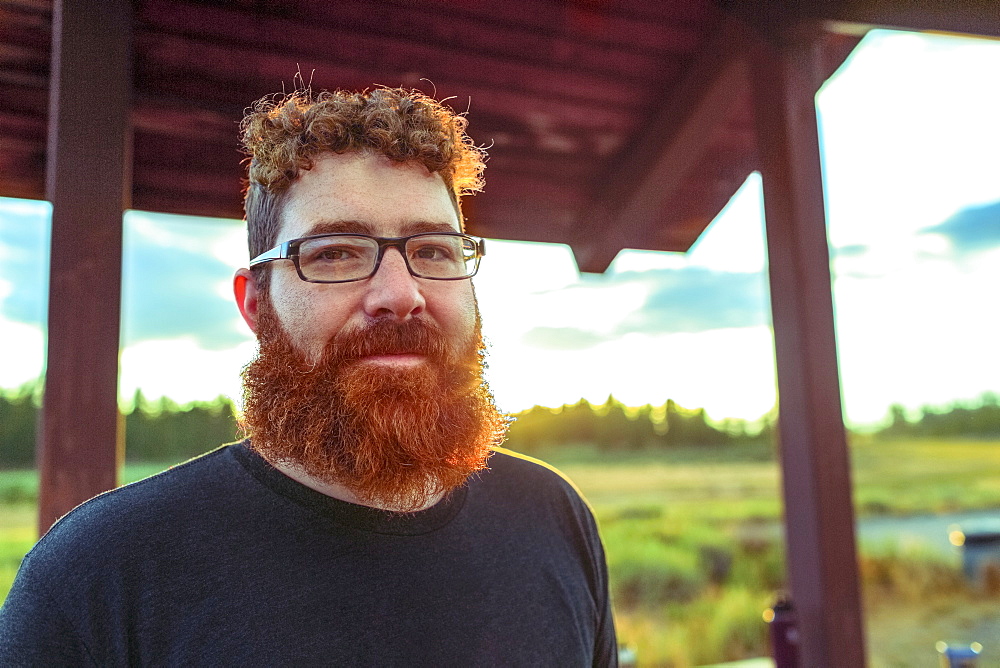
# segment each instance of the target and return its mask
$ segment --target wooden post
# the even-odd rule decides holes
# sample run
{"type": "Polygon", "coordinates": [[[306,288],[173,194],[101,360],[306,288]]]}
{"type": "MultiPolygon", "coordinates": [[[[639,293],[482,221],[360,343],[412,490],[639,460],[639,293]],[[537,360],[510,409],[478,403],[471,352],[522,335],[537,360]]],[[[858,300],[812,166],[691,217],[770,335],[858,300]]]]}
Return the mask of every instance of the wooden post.
{"type": "Polygon", "coordinates": [[[132,6],[131,0],[56,0],[53,5],[53,29],[46,184],[47,197],[53,204],[48,312],[48,341],[45,387],[36,461],[40,471],[38,533],[43,534],[54,521],[84,500],[115,486],[121,451],[117,395],[122,237],[122,217],[131,189],[130,111],[132,6]]]}
{"type": "Polygon", "coordinates": [[[865,665],[864,631],[859,590],[849,459],[841,402],[815,98],[820,84],[818,30],[810,28],[782,32],[780,42],[760,40],[752,51],[751,73],[764,194],[771,297],[779,393],[779,434],[784,493],[788,572],[801,640],[800,666],[848,668],[865,665]]]}

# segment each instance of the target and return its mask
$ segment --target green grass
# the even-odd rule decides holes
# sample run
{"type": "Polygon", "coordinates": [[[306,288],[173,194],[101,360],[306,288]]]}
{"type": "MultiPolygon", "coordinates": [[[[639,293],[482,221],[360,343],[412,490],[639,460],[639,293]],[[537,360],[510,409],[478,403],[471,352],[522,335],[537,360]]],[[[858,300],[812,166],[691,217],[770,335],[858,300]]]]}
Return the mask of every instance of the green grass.
{"type": "MultiPolygon", "coordinates": [[[[36,518],[38,490],[38,476],[34,470],[0,470],[0,600],[6,597],[21,561],[37,539],[36,518]]],[[[169,466],[162,464],[129,464],[123,469],[121,478],[124,483],[136,481],[157,473],[169,466]]]]}
{"type": "Polygon", "coordinates": [[[0,504],[6,506],[27,503],[36,503],[38,491],[38,478],[36,472],[32,470],[0,470],[0,504]]]}
{"type": "MultiPolygon", "coordinates": [[[[620,640],[636,649],[643,666],[691,666],[768,654],[767,631],[760,614],[784,587],[784,550],[774,529],[782,515],[779,468],[768,446],[754,445],[734,453],[735,446],[601,457],[588,447],[538,453],[573,479],[596,509],[607,551],[620,640]]],[[[934,660],[934,640],[991,638],[1000,624],[995,597],[992,608],[982,600],[984,595],[968,589],[953,563],[930,554],[882,548],[877,556],[861,555],[862,583],[866,602],[870,660],[873,666],[930,665],[934,660]],[[905,634],[893,620],[902,615],[921,622],[905,634]],[[939,613],[931,626],[923,625],[928,600],[939,613]],[[899,631],[894,635],[883,631],[887,626],[899,631]]],[[[901,442],[861,438],[851,447],[856,512],[860,516],[899,516],[1000,508],[1000,442],[952,440],[901,442]]]]}
{"type": "MultiPolygon", "coordinates": [[[[760,614],[784,586],[784,555],[777,528],[781,515],[779,468],[767,443],[736,446],[674,449],[666,452],[602,453],[589,446],[536,453],[572,477],[595,509],[605,541],[620,640],[636,649],[642,666],[689,666],[767,655],[767,630],[760,614]]],[[[871,666],[931,665],[934,659],[933,641],[944,638],[976,640],[976,633],[992,634],[1000,628],[996,594],[977,592],[967,588],[952,563],[926,553],[881,548],[878,553],[860,555],[866,606],[871,666]],[[902,617],[913,624],[909,633],[896,621],[902,617]]],[[[881,441],[868,437],[856,439],[852,452],[855,503],[859,515],[903,515],[1000,508],[1000,442],[966,441],[881,441]]],[[[34,504],[38,491],[34,472],[0,471],[0,597],[5,595],[20,560],[34,540],[34,504]]],[[[122,474],[125,482],[143,478],[164,468],[158,465],[128,466],[122,474]]]]}
{"type": "Polygon", "coordinates": [[[867,440],[858,443],[853,450],[853,470],[855,490],[855,504],[859,515],[905,515],[993,509],[1000,508],[1000,443],[993,441],[965,440],[887,441],[867,440]]]}
{"type": "Polygon", "coordinates": [[[5,503],[0,503],[0,598],[5,597],[8,591],[23,557],[34,543],[37,538],[36,523],[36,507],[34,502],[5,503]]]}

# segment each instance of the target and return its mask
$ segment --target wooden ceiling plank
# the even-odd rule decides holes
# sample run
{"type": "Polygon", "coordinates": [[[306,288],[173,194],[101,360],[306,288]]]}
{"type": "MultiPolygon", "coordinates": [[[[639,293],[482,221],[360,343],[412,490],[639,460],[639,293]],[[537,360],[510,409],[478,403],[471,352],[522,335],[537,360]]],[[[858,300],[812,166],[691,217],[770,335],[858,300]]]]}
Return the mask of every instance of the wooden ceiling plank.
{"type": "MultiPolygon", "coordinates": [[[[135,182],[137,186],[168,192],[182,193],[194,200],[206,196],[218,196],[228,190],[231,194],[231,199],[234,204],[242,205],[239,182],[233,178],[234,174],[207,170],[187,169],[181,172],[171,167],[148,167],[135,171],[135,182]]],[[[233,168],[232,172],[239,171],[233,168]]]]}
{"type": "Polygon", "coordinates": [[[39,81],[34,74],[11,72],[6,73],[0,70],[0,82],[5,84],[5,94],[0,97],[0,107],[5,111],[13,113],[23,113],[43,118],[47,117],[48,111],[47,99],[48,95],[48,86],[42,87],[38,85],[39,81]]]}
{"type": "Polygon", "coordinates": [[[491,150],[489,164],[498,171],[528,176],[564,183],[577,186],[592,181],[596,167],[591,155],[584,151],[571,155],[559,155],[520,150],[504,151],[491,150]]]}
{"type": "MultiPolygon", "coordinates": [[[[227,80],[267,77],[290,83],[291,78],[300,68],[308,76],[311,69],[317,69],[317,77],[330,78],[328,70],[337,74],[336,78],[367,81],[366,86],[370,87],[376,83],[373,79],[378,76],[413,79],[413,83],[423,83],[425,88],[432,85],[414,78],[407,70],[364,59],[362,54],[341,62],[329,58],[305,60],[301,57],[280,52],[246,47],[228,47],[211,42],[145,32],[139,35],[138,40],[144,61],[176,68],[183,76],[190,76],[197,71],[199,83],[211,78],[222,77],[227,80]],[[211,62],[212,69],[202,71],[191,62],[211,62]]],[[[518,87],[505,85],[501,82],[494,86],[476,80],[471,83],[452,78],[446,68],[439,73],[428,72],[440,96],[445,88],[475,89],[493,95],[504,93],[538,99],[539,105],[559,109],[561,114],[574,114],[581,117],[629,119],[629,111],[624,105],[607,103],[603,104],[590,100],[572,100],[566,95],[556,95],[539,90],[537,86],[518,91],[518,87]]],[[[156,81],[147,81],[148,86],[155,86],[156,81]]],[[[382,82],[391,85],[396,82],[382,82]]]]}
{"type": "Polygon", "coordinates": [[[228,199],[222,196],[218,192],[194,197],[188,192],[173,190],[166,191],[137,182],[134,189],[134,207],[141,211],[179,213],[183,215],[241,220],[243,213],[242,200],[237,189],[233,189],[233,197],[228,199]]]}
{"type": "MultiPolygon", "coordinates": [[[[365,20],[364,15],[377,15],[382,23],[403,24],[419,12],[438,22],[461,21],[464,26],[481,25],[495,31],[507,32],[523,36],[536,35],[545,39],[562,38],[569,39],[591,48],[611,48],[644,53],[657,58],[674,54],[688,54],[700,40],[705,18],[704,13],[667,16],[627,12],[605,5],[595,12],[558,0],[554,2],[530,0],[526,1],[509,0],[502,3],[441,3],[382,0],[378,3],[364,2],[339,2],[319,7],[307,1],[292,3],[298,12],[319,12],[335,21],[337,15],[360,22],[352,24],[357,29],[379,29],[365,20]]],[[[688,3],[699,8],[710,7],[710,3],[688,3]]]]}
{"type": "Polygon", "coordinates": [[[35,14],[27,14],[0,7],[0,40],[6,43],[15,43],[25,45],[33,45],[44,46],[47,51],[50,47],[51,20],[46,17],[35,14]]]}
{"type": "MultiPolygon", "coordinates": [[[[0,70],[0,83],[4,84],[7,89],[7,94],[12,98],[19,94],[14,88],[23,88],[35,91],[46,91],[48,87],[49,76],[31,71],[21,71],[5,68],[0,70]]],[[[0,103],[0,105],[6,107],[10,100],[8,99],[0,103]]],[[[40,114],[43,108],[38,109],[40,114]]]]}
{"type": "Polygon", "coordinates": [[[53,0],[0,0],[0,6],[4,9],[18,12],[27,15],[33,15],[45,17],[51,20],[53,0]]]}
{"type": "Polygon", "coordinates": [[[658,228],[663,207],[704,152],[716,131],[731,115],[735,91],[745,87],[745,68],[741,57],[748,41],[744,27],[736,21],[725,20],[711,38],[706,41],[689,67],[684,80],[668,92],[665,103],[618,160],[610,161],[615,166],[602,178],[603,185],[578,226],[571,244],[582,272],[603,272],[621,249],[631,240],[644,236],[644,230],[658,228]]]}
{"type": "MultiPolygon", "coordinates": [[[[574,98],[589,102],[628,107],[643,103],[639,79],[630,85],[622,82],[629,72],[595,74],[583,73],[574,68],[553,68],[541,62],[525,62],[512,53],[504,57],[482,55],[446,46],[374,36],[365,32],[342,30],[294,20],[260,17],[227,8],[199,6],[173,0],[162,0],[147,5],[143,13],[144,33],[150,30],[181,36],[191,40],[218,44],[226,48],[258,52],[277,49],[285,59],[318,58],[328,62],[365,63],[371,68],[402,72],[417,72],[437,83],[436,78],[444,75],[458,82],[480,83],[500,87],[574,98]],[[233,41],[233,35],[245,36],[245,40],[233,41]]],[[[491,39],[490,33],[481,36],[484,41],[491,39]]]]}
{"type": "MultiPolygon", "coordinates": [[[[347,83],[365,81],[360,87],[373,85],[379,76],[388,85],[396,84],[389,78],[400,76],[395,70],[363,69],[360,62],[345,64],[326,61],[300,62],[291,57],[264,51],[227,48],[214,44],[148,33],[137,36],[144,56],[139,63],[138,81],[141,95],[148,91],[165,93],[167,84],[174,84],[172,91],[183,99],[232,99],[231,91],[242,91],[240,99],[249,104],[255,85],[268,87],[259,94],[272,93],[291,78],[300,65],[306,73],[315,66],[324,79],[330,77],[347,83]],[[213,62],[213,71],[195,70],[191,64],[213,62]],[[177,76],[171,79],[169,70],[176,70],[177,76]]],[[[443,78],[435,81],[439,96],[461,95],[450,104],[461,108],[460,101],[470,97],[474,108],[500,115],[525,114],[536,123],[561,123],[568,127],[592,130],[618,132],[630,130],[633,116],[627,109],[615,106],[584,106],[561,97],[517,92],[502,87],[492,88],[474,84],[455,83],[443,78]]]]}
{"type": "MultiPolygon", "coordinates": [[[[169,139],[137,132],[135,144],[138,150],[163,149],[152,159],[144,161],[135,166],[135,181],[148,180],[147,175],[155,173],[166,176],[171,169],[178,175],[163,187],[172,188],[187,182],[188,174],[208,173],[218,175],[219,181],[214,177],[208,181],[221,186],[227,178],[231,184],[227,187],[223,185],[220,194],[229,195],[239,190],[239,184],[245,173],[242,163],[244,156],[235,142],[228,146],[191,142],[187,140],[169,139]]],[[[196,188],[200,193],[202,188],[196,188]]]]}
{"type": "Polygon", "coordinates": [[[7,42],[0,41],[0,67],[5,69],[12,68],[21,68],[33,71],[44,71],[49,65],[49,54],[48,50],[18,45],[7,42]]]}
{"type": "Polygon", "coordinates": [[[687,28],[677,36],[675,51],[670,54],[647,51],[632,43],[620,45],[608,44],[555,30],[548,24],[541,27],[527,27],[459,11],[449,11],[446,15],[422,5],[396,6],[381,2],[373,5],[369,3],[338,3],[334,5],[304,8],[292,14],[299,15],[305,12],[321,12],[321,21],[326,25],[377,37],[393,37],[439,47],[533,62],[540,61],[578,71],[623,76],[628,80],[640,81],[656,74],[665,55],[682,55],[693,49],[700,36],[695,28],[687,28]]]}
{"type": "Polygon", "coordinates": [[[46,135],[46,123],[45,119],[34,115],[0,110],[0,138],[16,139],[18,140],[36,138],[44,139],[46,135]]]}
{"type": "Polygon", "coordinates": [[[148,100],[144,100],[133,106],[132,119],[134,128],[138,131],[159,135],[185,139],[194,142],[201,142],[237,145],[239,117],[211,110],[187,107],[182,108],[150,104],[148,100]]]}

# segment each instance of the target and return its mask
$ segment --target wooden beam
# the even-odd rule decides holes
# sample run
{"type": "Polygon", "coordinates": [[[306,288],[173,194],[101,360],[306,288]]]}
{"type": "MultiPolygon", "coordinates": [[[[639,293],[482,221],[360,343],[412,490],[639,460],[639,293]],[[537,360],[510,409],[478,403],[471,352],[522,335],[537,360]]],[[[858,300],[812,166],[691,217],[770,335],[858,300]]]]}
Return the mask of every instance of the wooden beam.
{"type": "Polygon", "coordinates": [[[266,50],[273,49],[286,56],[334,58],[339,47],[352,46],[358,35],[364,36],[363,52],[384,46],[403,52],[430,47],[444,53],[499,59],[506,63],[530,66],[545,63],[574,77],[589,74],[612,77],[618,81],[638,86],[661,73],[663,59],[688,54],[699,41],[703,16],[687,17],[674,12],[668,21],[656,18],[632,19],[614,18],[615,8],[607,5],[601,9],[601,31],[589,36],[572,29],[569,23],[567,7],[564,2],[507,2],[494,9],[483,3],[416,3],[409,1],[311,3],[307,15],[274,3],[252,6],[247,3],[229,3],[225,9],[187,0],[158,0],[154,3],[142,3],[138,23],[153,30],[230,42],[239,34],[253,35],[253,42],[266,50]],[[318,42],[299,32],[305,26],[329,35],[318,42]],[[350,40],[346,45],[339,44],[344,37],[350,40]]]}
{"type": "Polygon", "coordinates": [[[827,31],[861,36],[870,29],[879,28],[919,31],[951,32],[975,36],[1000,37],[1000,4],[993,0],[794,0],[757,0],[750,2],[739,0],[715,0],[720,7],[735,16],[739,16],[765,33],[772,33],[788,21],[805,21],[820,22],[827,31]]]}
{"type": "Polygon", "coordinates": [[[53,206],[48,313],[48,353],[38,452],[40,474],[39,533],[44,533],[55,520],[86,499],[114,487],[122,453],[117,402],[122,232],[122,216],[130,189],[129,107],[130,103],[132,7],[130,0],[56,0],[54,7],[46,193],[53,206]]]}
{"type": "Polygon", "coordinates": [[[763,182],[772,310],[778,379],[780,456],[783,475],[788,570],[801,639],[801,665],[816,668],[852,668],[865,665],[864,637],[857,568],[849,457],[841,403],[815,99],[821,81],[818,25],[785,34],[789,39],[780,45],[761,39],[751,54],[752,82],[763,182]]]}
{"type": "Polygon", "coordinates": [[[993,37],[1000,37],[1000,4],[993,0],[862,0],[807,0],[799,6],[803,16],[826,21],[827,27],[840,31],[857,31],[875,28],[889,28],[916,31],[950,32],[993,37]]]}
{"type": "MultiPolygon", "coordinates": [[[[556,97],[612,108],[627,107],[638,99],[644,80],[630,81],[619,72],[588,73],[574,68],[552,68],[548,60],[526,61],[519,51],[512,50],[503,55],[478,53],[473,49],[458,50],[450,40],[439,44],[429,43],[427,39],[399,39],[362,30],[357,26],[346,29],[323,25],[314,15],[309,21],[285,19],[227,8],[161,0],[144,5],[143,12],[147,25],[159,26],[158,37],[170,48],[165,32],[185,43],[219,49],[215,60],[203,62],[235,63],[242,67],[258,62],[263,73],[268,61],[310,63],[316,66],[361,64],[370,73],[421,73],[440,87],[444,79],[450,86],[494,88],[548,97],[556,97]],[[245,36],[241,43],[234,43],[233,35],[245,36]]],[[[138,35],[140,44],[156,46],[146,28],[138,35]]],[[[484,30],[480,42],[489,45],[491,36],[488,28],[484,30]]],[[[284,67],[279,75],[289,80],[295,70],[284,67]]],[[[448,22],[448,17],[441,15],[437,20],[448,22]]]]}
{"type": "MultiPolygon", "coordinates": [[[[637,100],[625,101],[623,106],[608,102],[593,102],[586,95],[574,98],[552,95],[538,85],[538,81],[524,82],[504,78],[501,71],[490,77],[458,76],[447,68],[452,59],[439,56],[433,69],[403,69],[405,61],[403,57],[366,61],[355,55],[338,52],[307,58],[297,58],[283,51],[247,45],[230,45],[158,33],[140,32],[136,43],[143,56],[141,78],[145,78],[144,89],[156,95],[206,100],[208,104],[232,101],[234,92],[241,100],[274,93],[283,81],[291,85],[292,76],[301,69],[305,74],[315,69],[314,88],[369,89],[375,82],[436,89],[437,97],[459,96],[449,103],[459,110],[471,99],[473,113],[485,113],[502,117],[526,117],[529,125],[557,121],[559,126],[614,133],[630,126],[637,100]],[[208,72],[197,69],[192,63],[213,63],[214,68],[208,72]],[[433,86],[421,80],[420,76],[429,78],[433,86]]],[[[484,67],[503,68],[504,64],[498,61],[479,61],[484,67]]],[[[323,32],[311,29],[304,39],[320,39],[323,32]]]]}
{"type": "Polygon", "coordinates": [[[730,117],[736,97],[732,92],[746,80],[741,58],[746,42],[745,32],[738,22],[727,18],[703,45],[686,71],[685,78],[670,90],[666,100],[635,139],[615,158],[608,161],[612,168],[602,179],[598,193],[577,226],[570,244],[581,272],[603,272],[621,249],[632,239],[642,238],[645,230],[660,227],[662,210],[710,144],[714,131],[730,117]]]}

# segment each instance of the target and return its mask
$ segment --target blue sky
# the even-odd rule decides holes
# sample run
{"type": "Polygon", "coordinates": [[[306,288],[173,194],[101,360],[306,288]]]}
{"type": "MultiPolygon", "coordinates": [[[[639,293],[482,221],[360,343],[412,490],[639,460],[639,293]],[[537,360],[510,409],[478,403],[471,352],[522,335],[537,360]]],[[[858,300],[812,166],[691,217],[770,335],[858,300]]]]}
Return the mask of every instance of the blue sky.
{"type": "MultiPolygon", "coordinates": [[[[1000,86],[1000,44],[990,41],[878,31],[870,34],[846,66],[819,94],[839,346],[847,417],[857,425],[879,420],[893,401],[913,409],[1000,390],[1000,299],[1000,86]]],[[[567,247],[491,241],[477,283],[487,339],[492,343],[490,378],[502,407],[513,412],[536,403],[557,405],[584,397],[599,403],[611,393],[631,405],[675,399],[684,406],[704,406],[712,417],[757,418],[774,404],[773,344],[769,323],[759,176],[753,174],[688,255],[624,251],[604,276],[578,275],[567,247]]],[[[240,222],[128,212],[125,225],[121,393],[129,397],[138,386],[150,396],[168,395],[180,401],[238,394],[238,371],[253,353],[254,345],[232,302],[229,285],[233,270],[246,263],[245,236],[240,222]]],[[[0,387],[13,387],[38,375],[42,366],[48,204],[0,199],[0,330],[4,340],[0,387]]]]}

